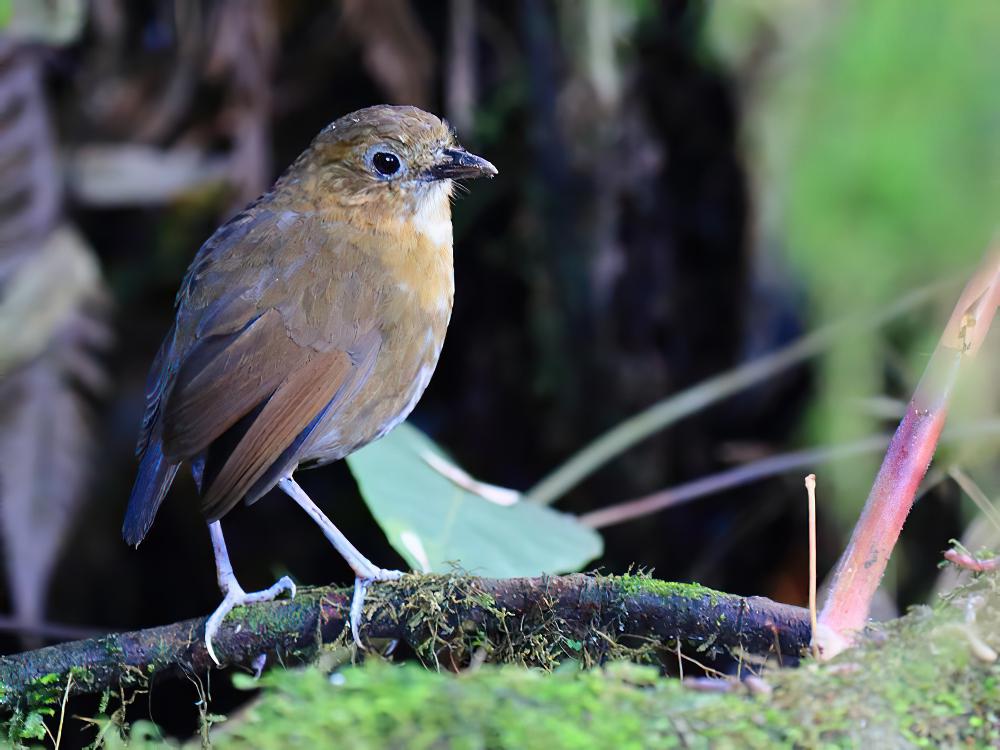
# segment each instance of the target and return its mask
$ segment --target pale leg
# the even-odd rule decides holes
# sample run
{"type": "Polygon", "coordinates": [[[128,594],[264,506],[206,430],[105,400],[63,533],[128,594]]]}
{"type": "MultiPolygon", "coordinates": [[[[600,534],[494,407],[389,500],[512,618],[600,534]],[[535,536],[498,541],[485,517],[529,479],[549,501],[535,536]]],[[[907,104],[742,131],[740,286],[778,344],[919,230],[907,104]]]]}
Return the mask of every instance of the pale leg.
{"type": "Polygon", "coordinates": [[[370,583],[398,579],[404,574],[400,571],[382,569],[376,566],[363,556],[292,478],[288,477],[279,481],[278,486],[302,507],[306,512],[320,527],[324,534],[350,566],[356,575],[354,595],[350,612],[350,622],[352,634],[355,642],[359,647],[364,648],[359,636],[359,628],[366,591],[370,583]]]}
{"type": "Polygon", "coordinates": [[[296,588],[289,576],[284,576],[266,590],[248,593],[243,590],[234,574],[223,535],[220,521],[209,524],[217,570],[218,584],[224,596],[223,600],[206,622],[205,629],[205,638],[206,648],[213,661],[219,666],[220,663],[213,649],[212,640],[227,614],[235,607],[252,603],[272,600],[284,592],[289,592],[291,597],[295,596],[296,588]]]}

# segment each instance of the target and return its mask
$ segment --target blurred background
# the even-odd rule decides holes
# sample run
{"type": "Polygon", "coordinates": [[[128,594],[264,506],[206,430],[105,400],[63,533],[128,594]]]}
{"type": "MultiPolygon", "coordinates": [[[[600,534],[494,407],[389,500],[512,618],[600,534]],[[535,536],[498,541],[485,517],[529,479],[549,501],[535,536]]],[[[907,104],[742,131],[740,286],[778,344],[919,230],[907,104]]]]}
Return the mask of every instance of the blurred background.
{"type": "MultiPolygon", "coordinates": [[[[382,102],[414,104],[447,117],[467,147],[498,165],[500,178],[477,184],[454,205],[457,305],[437,374],[411,419],[477,478],[525,491],[603,432],[658,401],[851,316],[870,322],[895,305],[909,305],[886,325],[854,328],[831,339],[813,359],[779,371],[644,440],[556,499],[555,508],[578,515],[802,448],[848,449],[895,426],[969,271],[996,231],[1000,191],[1000,4],[990,0],[957,3],[776,1],[580,0],[504,2],[393,0],[0,0],[0,529],[6,576],[1,595],[4,651],[76,635],[154,625],[206,614],[219,602],[211,551],[189,476],[179,478],[148,539],[137,550],[126,548],[118,533],[131,482],[146,372],[171,321],[173,298],[189,261],[215,227],[264,190],[326,123],[356,108],[382,102]]],[[[879,462],[877,450],[751,482],[658,512],[600,521],[605,552],[588,566],[617,574],[638,565],[663,577],[802,604],[807,583],[804,473],[819,474],[821,574],[836,562],[879,462]]],[[[932,597],[941,553],[952,536],[989,548],[997,531],[976,519],[973,501],[997,496],[997,343],[995,335],[962,385],[951,419],[959,433],[938,456],[886,582],[885,613],[932,597]]],[[[351,573],[304,514],[276,495],[226,518],[236,573],[249,591],[287,572],[302,583],[348,582],[351,573]]],[[[367,510],[345,465],[303,473],[303,485],[368,557],[387,567],[404,566],[367,510]]]]}

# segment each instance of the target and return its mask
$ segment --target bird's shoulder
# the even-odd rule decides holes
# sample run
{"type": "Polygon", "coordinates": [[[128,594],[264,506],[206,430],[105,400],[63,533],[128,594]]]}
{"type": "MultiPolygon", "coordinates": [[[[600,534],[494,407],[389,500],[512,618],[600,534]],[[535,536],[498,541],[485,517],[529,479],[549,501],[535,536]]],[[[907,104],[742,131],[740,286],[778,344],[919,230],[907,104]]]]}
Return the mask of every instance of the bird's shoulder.
{"type": "Polygon", "coordinates": [[[338,320],[324,318],[323,313],[335,312],[335,299],[345,298],[349,312],[372,296],[372,290],[378,286],[376,264],[370,262],[364,238],[348,223],[317,212],[299,211],[260,200],[221,226],[200,249],[188,270],[177,296],[177,333],[181,338],[193,340],[240,330],[250,319],[272,308],[287,318],[293,338],[299,326],[321,326],[329,330],[336,327],[338,320]]]}

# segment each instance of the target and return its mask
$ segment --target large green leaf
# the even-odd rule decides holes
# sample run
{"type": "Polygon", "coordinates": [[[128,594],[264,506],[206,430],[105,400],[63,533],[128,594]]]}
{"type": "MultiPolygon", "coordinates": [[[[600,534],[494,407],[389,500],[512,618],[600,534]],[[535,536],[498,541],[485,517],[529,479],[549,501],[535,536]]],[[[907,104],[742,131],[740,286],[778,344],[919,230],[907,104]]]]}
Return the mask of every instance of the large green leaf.
{"type": "Polygon", "coordinates": [[[387,436],[350,456],[347,461],[369,507],[393,546],[416,571],[445,572],[455,565],[478,575],[501,577],[526,576],[579,570],[602,552],[602,537],[573,517],[533,503],[519,501],[515,493],[494,488],[490,494],[509,497],[513,504],[503,505],[465,489],[434,467],[448,460],[442,450],[416,429],[404,423],[387,436]]]}

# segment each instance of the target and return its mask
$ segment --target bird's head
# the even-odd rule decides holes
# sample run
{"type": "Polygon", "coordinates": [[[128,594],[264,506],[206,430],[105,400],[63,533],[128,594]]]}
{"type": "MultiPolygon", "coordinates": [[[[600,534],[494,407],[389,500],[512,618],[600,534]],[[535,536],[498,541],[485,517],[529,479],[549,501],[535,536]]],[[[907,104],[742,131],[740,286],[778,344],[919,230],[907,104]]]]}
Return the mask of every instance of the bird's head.
{"type": "Polygon", "coordinates": [[[321,205],[329,203],[345,209],[360,207],[373,214],[419,214],[442,206],[446,211],[454,180],[496,176],[497,170],[491,163],[463,149],[446,123],[434,115],[412,106],[379,105],[359,110],[338,119],[322,131],[288,171],[279,184],[306,190],[321,205]]]}

